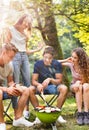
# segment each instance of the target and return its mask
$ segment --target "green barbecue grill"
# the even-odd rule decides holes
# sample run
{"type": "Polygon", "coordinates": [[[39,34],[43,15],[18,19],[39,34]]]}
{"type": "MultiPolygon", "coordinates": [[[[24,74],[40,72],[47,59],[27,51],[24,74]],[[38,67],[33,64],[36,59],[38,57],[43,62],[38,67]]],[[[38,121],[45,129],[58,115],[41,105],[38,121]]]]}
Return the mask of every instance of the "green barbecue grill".
{"type": "Polygon", "coordinates": [[[53,130],[57,130],[56,125],[55,126],[56,121],[60,115],[61,114],[61,110],[55,107],[56,108],[52,107],[42,107],[44,108],[40,107],[42,108],[36,108],[35,112],[36,110],[36,115],[39,119],[40,121],[47,124],[51,124],[53,130]]]}

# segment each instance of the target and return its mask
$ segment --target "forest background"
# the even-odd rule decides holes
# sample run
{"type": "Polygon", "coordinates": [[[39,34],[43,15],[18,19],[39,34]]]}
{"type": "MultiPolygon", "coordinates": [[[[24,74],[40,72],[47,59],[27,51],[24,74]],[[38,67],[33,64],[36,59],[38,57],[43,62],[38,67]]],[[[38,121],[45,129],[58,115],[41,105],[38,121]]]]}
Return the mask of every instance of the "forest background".
{"type": "MultiPolygon", "coordinates": [[[[18,18],[24,14],[28,14],[31,16],[32,20],[32,31],[31,36],[28,43],[28,48],[30,49],[34,49],[41,45],[39,44],[44,42],[44,46],[48,45],[52,46],[55,50],[56,54],[55,58],[58,59],[63,59],[68,57],[71,56],[71,52],[74,48],[79,47],[83,47],[86,52],[89,56],[89,0],[0,0],[0,45],[2,45],[4,37],[5,37],[5,28],[12,25],[16,22],[18,18]]],[[[75,100],[73,96],[72,98],[67,98],[67,99],[63,107],[63,114],[68,123],[64,125],[60,125],[58,128],[61,130],[89,130],[88,126],[78,126],[75,121],[74,115],[76,108],[75,100]]],[[[37,60],[42,58],[42,55],[44,48],[41,51],[36,53],[29,56],[29,60],[31,68],[31,72],[32,74],[34,62],[37,60]]],[[[69,87],[69,84],[71,80],[71,74],[69,70],[70,69],[64,69],[64,81],[69,87]]],[[[7,128],[11,130],[15,130],[15,128],[10,125],[10,127],[8,124],[7,128]]],[[[49,128],[42,127],[38,128],[33,128],[43,130],[42,128],[47,129],[49,128]]],[[[34,120],[35,117],[32,114],[32,119],[30,120],[34,120]]],[[[10,112],[12,116],[12,108],[10,112]]],[[[20,130],[20,128],[17,129],[20,130]]]]}
{"type": "MultiPolygon", "coordinates": [[[[31,36],[28,43],[28,48],[30,49],[34,49],[38,47],[38,45],[39,47],[41,42],[47,45],[53,46],[53,47],[55,50],[56,54],[55,58],[58,59],[62,59],[71,56],[71,52],[74,48],[79,47],[83,47],[84,49],[87,53],[89,56],[89,0],[36,0],[7,0],[0,0],[0,20],[1,18],[0,27],[0,35],[1,45],[3,42],[3,38],[5,37],[5,33],[4,28],[5,30],[6,26],[10,26],[14,24],[17,20],[20,17],[24,14],[28,14],[31,16],[32,22],[32,29],[31,36]]],[[[31,65],[32,68],[35,61],[42,58],[42,54],[44,47],[41,51],[36,53],[29,56],[29,60],[31,65]]],[[[67,70],[68,73],[67,74],[64,68],[64,78],[64,82],[69,86],[70,79],[71,81],[70,74],[70,73],[68,69],[67,70]],[[69,75],[69,80],[68,78],[69,75]]],[[[31,69],[31,74],[33,70],[34,69],[31,69]]]]}

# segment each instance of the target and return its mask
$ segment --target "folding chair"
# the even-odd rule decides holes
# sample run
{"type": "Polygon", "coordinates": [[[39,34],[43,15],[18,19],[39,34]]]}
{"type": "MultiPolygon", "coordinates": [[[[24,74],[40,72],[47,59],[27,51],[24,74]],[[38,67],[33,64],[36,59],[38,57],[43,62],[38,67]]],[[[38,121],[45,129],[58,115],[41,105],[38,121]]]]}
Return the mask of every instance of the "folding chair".
{"type": "MultiPolygon", "coordinates": [[[[7,116],[10,120],[12,123],[13,119],[9,116],[8,111],[10,107],[12,102],[11,99],[9,99],[10,101],[8,105],[4,111],[4,117],[7,116]]],[[[7,98],[6,100],[8,100],[7,98]]]]}
{"type": "MultiPolygon", "coordinates": [[[[13,119],[9,116],[8,111],[12,103],[12,100],[8,98],[8,99],[5,99],[3,100],[3,103],[4,101],[9,100],[9,103],[7,104],[7,106],[4,104],[5,107],[4,107],[4,111],[3,111],[4,117],[8,117],[10,121],[13,121],[13,119]],[[6,108],[5,108],[6,107],[6,108]]],[[[7,86],[7,79],[5,79],[5,81],[2,83],[0,85],[2,86],[2,85],[7,86]]]]}

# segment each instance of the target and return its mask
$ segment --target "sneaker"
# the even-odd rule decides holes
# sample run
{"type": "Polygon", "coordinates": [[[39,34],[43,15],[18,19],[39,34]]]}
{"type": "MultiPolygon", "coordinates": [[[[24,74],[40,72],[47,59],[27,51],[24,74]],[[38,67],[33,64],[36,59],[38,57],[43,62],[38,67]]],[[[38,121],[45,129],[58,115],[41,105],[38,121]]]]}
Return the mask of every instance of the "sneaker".
{"type": "Polygon", "coordinates": [[[0,126],[0,130],[6,130],[6,124],[5,123],[1,123],[0,126]]]}
{"type": "Polygon", "coordinates": [[[79,125],[83,125],[84,123],[84,113],[82,112],[78,112],[77,115],[77,122],[79,125]]]}
{"type": "Polygon", "coordinates": [[[43,123],[36,117],[34,122],[33,123],[34,125],[43,123]]]}
{"type": "Polygon", "coordinates": [[[33,123],[28,121],[23,117],[20,118],[16,120],[13,120],[13,126],[25,126],[29,127],[33,126],[33,123]]]}
{"type": "Polygon", "coordinates": [[[59,116],[57,120],[59,123],[66,123],[67,121],[62,118],[64,117],[60,116],[59,116]]]}
{"type": "Polygon", "coordinates": [[[29,119],[30,115],[30,112],[25,110],[23,113],[23,115],[25,119],[29,119]]]}
{"type": "Polygon", "coordinates": [[[84,123],[85,125],[89,124],[89,112],[84,112],[84,123]]]}

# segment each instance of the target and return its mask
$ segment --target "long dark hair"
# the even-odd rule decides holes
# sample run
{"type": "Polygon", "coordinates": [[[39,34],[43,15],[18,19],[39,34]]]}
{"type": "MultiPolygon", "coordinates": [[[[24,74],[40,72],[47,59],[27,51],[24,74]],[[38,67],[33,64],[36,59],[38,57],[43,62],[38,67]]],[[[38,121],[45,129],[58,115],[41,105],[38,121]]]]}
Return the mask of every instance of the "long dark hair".
{"type": "Polygon", "coordinates": [[[78,57],[78,62],[81,75],[82,73],[83,79],[85,82],[89,82],[89,58],[87,54],[86,53],[83,48],[79,47],[77,48],[76,48],[71,52],[75,52],[78,57]]]}

